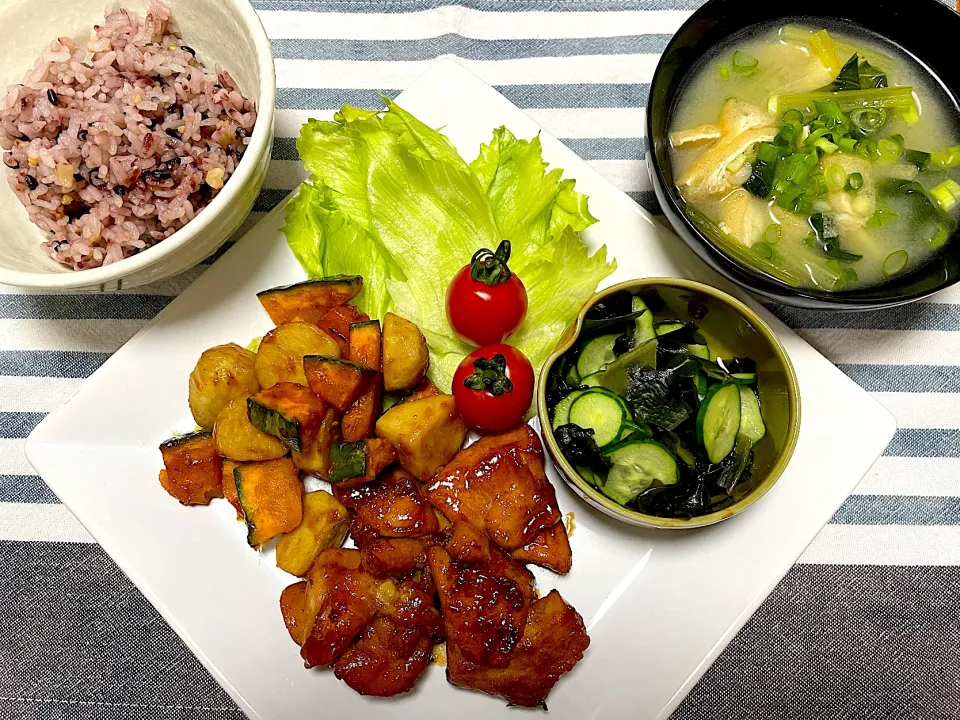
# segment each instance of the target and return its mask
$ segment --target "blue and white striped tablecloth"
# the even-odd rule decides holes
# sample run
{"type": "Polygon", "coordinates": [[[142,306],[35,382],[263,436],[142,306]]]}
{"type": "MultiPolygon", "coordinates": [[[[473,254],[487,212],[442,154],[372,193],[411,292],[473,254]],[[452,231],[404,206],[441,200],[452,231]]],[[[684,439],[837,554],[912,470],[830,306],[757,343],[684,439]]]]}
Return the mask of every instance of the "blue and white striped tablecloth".
{"type": "MultiPolygon", "coordinates": [[[[674,715],[683,720],[960,718],[960,360],[960,291],[954,289],[925,302],[880,314],[846,315],[780,309],[780,316],[896,414],[900,430],[880,461],[674,715]]],[[[37,423],[203,270],[203,266],[162,284],[115,295],[44,296],[0,287],[0,720],[35,718],[233,719],[243,715],[149,604],[38,478],[23,456],[23,440],[37,423]]],[[[302,179],[293,139],[307,116],[328,117],[340,103],[376,104],[379,90],[395,96],[441,55],[454,57],[521,107],[624,191],[654,210],[643,160],[644,105],[658,54],[698,2],[694,0],[464,0],[457,6],[434,0],[255,0],[276,53],[278,92],[277,138],[266,186],[251,224],[302,179]]]]}

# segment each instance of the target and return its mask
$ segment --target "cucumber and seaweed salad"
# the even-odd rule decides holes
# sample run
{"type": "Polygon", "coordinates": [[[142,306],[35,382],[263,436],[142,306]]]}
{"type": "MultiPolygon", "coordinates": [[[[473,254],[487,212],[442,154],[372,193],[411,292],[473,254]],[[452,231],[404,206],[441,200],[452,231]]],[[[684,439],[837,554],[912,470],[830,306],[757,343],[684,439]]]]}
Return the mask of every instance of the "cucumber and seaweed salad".
{"type": "Polygon", "coordinates": [[[634,294],[624,290],[605,297],[587,312],[579,341],[554,364],[548,381],[547,398],[552,428],[561,451],[587,482],[618,504],[643,513],[663,517],[687,518],[720,510],[738,500],[750,478],[754,447],[767,433],[756,389],[756,363],[749,358],[716,358],[697,324],[709,309],[693,295],[687,300],[687,319],[679,319],[655,291],[647,290],[634,294]]]}

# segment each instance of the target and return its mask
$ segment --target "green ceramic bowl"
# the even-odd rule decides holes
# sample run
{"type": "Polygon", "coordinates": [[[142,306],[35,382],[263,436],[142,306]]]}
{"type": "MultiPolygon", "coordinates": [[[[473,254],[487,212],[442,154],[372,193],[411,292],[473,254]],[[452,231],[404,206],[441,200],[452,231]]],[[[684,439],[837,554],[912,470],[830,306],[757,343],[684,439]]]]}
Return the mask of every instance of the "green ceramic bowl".
{"type": "Polygon", "coordinates": [[[800,420],[800,397],[795,371],[782,345],[772,330],[754,311],[727,293],[699,282],[670,278],[647,278],[624,282],[601,291],[586,303],[541,370],[537,394],[538,411],[544,440],[549,453],[563,478],[582,499],[604,513],[633,525],[652,528],[684,529],[708,526],[738,514],[761,498],[777,481],[789,462],[797,442],[800,420]],[[737,489],[740,496],[735,503],[719,511],[687,519],[666,518],[648,515],[625,508],[606,497],[581,477],[561,453],[553,434],[546,403],[547,380],[555,362],[578,340],[585,315],[592,306],[610,294],[625,290],[634,292],[641,289],[654,289],[672,307],[684,307],[692,295],[710,311],[697,324],[710,342],[711,350],[715,355],[749,357],[756,361],[758,369],[758,392],[768,434],[755,447],[752,479],[737,489]]]}

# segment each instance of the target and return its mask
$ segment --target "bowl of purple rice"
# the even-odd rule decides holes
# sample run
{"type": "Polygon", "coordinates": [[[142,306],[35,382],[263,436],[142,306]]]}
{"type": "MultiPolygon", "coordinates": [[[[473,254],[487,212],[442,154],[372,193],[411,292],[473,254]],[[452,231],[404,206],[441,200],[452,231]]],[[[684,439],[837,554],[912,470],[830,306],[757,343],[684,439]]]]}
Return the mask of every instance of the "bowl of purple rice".
{"type": "Polygon", "coordinates": [[[7,92],[0,102],[0,147],[4,180],[0,185],[0,284],[68,291],[114,291],[148,284],[184,272],[212,254],[238,230],[251,211],[265,179],[273,141],[275,82],[271,45],[249,0],[80,0],[44,3],[11,0],[0,11],[2,26],[17,29],[0,37],[0,84],[7,92]]]}

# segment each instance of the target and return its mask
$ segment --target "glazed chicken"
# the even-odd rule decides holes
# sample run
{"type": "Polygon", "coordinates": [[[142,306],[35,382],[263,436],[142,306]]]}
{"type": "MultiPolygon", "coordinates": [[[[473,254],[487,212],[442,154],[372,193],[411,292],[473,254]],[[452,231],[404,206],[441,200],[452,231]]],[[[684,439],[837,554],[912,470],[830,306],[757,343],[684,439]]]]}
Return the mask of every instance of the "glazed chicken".
{"type": "Polygon", "coordinates": [[[376,537],[415,537],[429,535],[440,530],[437,517],[421,491],[419,484],[409,475],[401,469],[394,469],[372,483],[350,488],[335,487],[335,495],[340,502],[351,511],[350,533],[359,546],[376,537]]]}
{"type": "Polygon", "coordinates": [[[542,446],[536,432],[525,424],[507,432],[482,438],[459,453],[425,487],[426,497],[450,520],[467,522],[482,531],[499,546],[519,559],[543,565],[561,573],[569,572],[571,564],[571,552],[558,508],[554,488],[545,476],[542,446]]]}
{"type": "Polygon", "coordinates": [[[452,684],[500,696],[513,705],[530,706],[545,705],[545,699],[562,674],[571,670],[583,656],[589,642],[582,618],[577,611],[566,603],[555,590],[532,604],[521,637],[511,653],[509,664],[504,668],[479,665],[468,660],[461,646],[447,640],[447,677],[452,684]]]}

